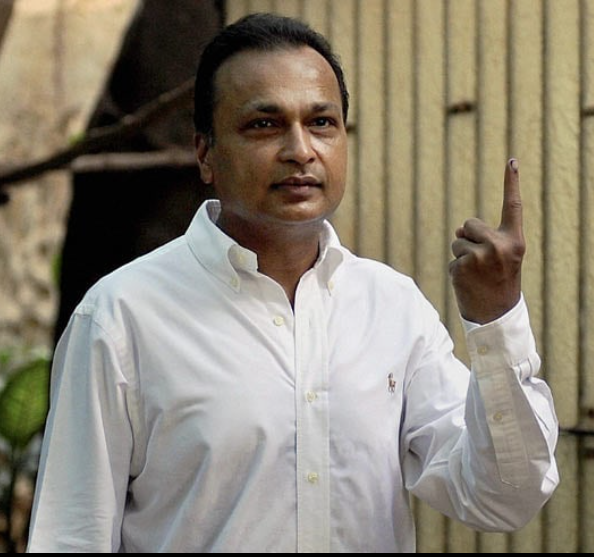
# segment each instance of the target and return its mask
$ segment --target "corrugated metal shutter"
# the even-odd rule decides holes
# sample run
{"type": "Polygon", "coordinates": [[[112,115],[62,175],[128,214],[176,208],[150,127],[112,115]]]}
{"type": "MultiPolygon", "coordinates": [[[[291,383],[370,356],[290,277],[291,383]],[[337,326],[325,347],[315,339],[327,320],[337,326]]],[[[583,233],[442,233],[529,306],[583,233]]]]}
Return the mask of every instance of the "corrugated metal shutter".
{"type": "Polygon", "coordinates": [[[419,552],[590,552],[594,550],[594,343],[594,17],[594,0],[227,0],[228,21],[253,11],[270,11],[302,17],[328,37],[342,58],[353,99],[350,142],[350,180],[348,193],[334,220],[344,243],[361,255],[383,260],[414,277],[441,313],[457,343],[460,357],[467,360],[455,302],[447,274],[453,230],[467,217],[477,215],[495,225],[499,223],[504,163],[511,154],[520,160],[528,252],[524,268],[524,287],[543,364],[543,374],[552,386],[563,431],[557,452],[563,481],[551,502],[533,522],[516,534],[478,534],[443,518],[423,505],[416,505],[419,552]]]}

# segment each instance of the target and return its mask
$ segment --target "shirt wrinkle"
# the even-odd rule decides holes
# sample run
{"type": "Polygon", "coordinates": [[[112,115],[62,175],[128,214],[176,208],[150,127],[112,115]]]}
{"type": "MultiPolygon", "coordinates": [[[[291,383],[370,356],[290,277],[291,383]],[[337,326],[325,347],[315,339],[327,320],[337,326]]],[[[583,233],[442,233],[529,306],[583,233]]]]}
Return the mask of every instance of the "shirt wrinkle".
{"type": "Polygon", "coordinates": [[[217,227],[218,201],[203,203],[184,236],[105,277],[88,292],[76,313],[94,320],[72,318],[56,351],[52,373],[56,380],[39,469],[28,548],[30,552],[70,551],[84,537],[86,552],[414,552],[415,536],[409,494],[414,494],[439,511],[479,530],[508,530],[522,526],[547,501],[559,480],[554,459],[557,424],[549,388],[535,376],[540,366],[524,300],[500,321],[468,331],[471,371],[454,357],[452,341],[434,309],[410,279],[382,264],[351,255],[340,243],[330,223],[324,223],[318,261],[299,281],[294,310],[279,284],[257,272],[257,255],[240,246],[217,227]],[[133,380],[124,398],[112,378],[120,372],[133,380]]]}

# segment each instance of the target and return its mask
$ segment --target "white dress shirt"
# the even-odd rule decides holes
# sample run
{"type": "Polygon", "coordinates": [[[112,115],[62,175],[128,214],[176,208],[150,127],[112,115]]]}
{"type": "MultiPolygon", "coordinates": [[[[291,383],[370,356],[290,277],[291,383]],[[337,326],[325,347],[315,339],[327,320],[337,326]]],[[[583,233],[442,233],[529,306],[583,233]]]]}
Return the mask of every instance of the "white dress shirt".
{"type": "Polygon", "coordinates": [[[185,235],[119,269],[97,283],[78,306],[56,350],[49,415],[33,509],[29,548],[30,552],[411,552],[416,546],[409,497],[411,492],[442,512],[480,530],[505,531],[523,526],[547,500],[559,481],[553,453],[558,434],[549,387],[535,377],[540,365],[524,301],[498,321],[471,329],[467,340],[472,361],[472,373],[452,355],[452,343],[436,312],[411,280],[383,264],[354,256],[340,244],[329,223],[325,226],[317,264],[300,279],[293,310],[281,286],[258,272],[257,255],[236,244],[214,224],[219,205],[212,200],[201,207],[185,235]]]}

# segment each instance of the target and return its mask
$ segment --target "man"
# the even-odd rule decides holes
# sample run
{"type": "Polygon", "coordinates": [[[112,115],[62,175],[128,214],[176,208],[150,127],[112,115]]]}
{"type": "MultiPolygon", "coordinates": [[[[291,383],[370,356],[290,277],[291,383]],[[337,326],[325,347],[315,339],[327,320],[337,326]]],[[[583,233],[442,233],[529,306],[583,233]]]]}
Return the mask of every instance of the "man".
{"type": "Polygon", "coordinates": [[[57,348],[50,410],[31,527],[29,551],[224,552],[375,552],[414,551],[415,541],[408,494],[413,493],[440,511],[480,530],[506,531],[521,527],[541,508],[559,482],[553,457],[558,428],[549,390],[535,375],[540,365],[520,288],[520,269],[524,247],[517,161],[509,161],[505,171],[502,222],[497,231],[472,218],[457,231],[451,273],[468,334],[472,373],[453,357],[451,341],[436,313],[411,280],[382,264],[356,257],[342,247],[327,220],[341,201],[345,187],[348,97],[341,69],[325,40],[297,20],[255,14],[226,29],[206,48],[197,75],[196,98],[197,157],[203,181],[213,185],[220,201],[209,201],[200,208],[186,235],[104,278],[87,293],[57,348]]]}

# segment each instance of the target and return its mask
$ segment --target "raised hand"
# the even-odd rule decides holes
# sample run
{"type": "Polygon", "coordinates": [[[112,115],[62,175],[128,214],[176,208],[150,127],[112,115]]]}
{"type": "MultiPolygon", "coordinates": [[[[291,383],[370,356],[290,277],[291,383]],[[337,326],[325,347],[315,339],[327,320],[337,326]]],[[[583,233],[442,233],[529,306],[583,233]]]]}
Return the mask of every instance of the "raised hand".
{"type": "Polygon", "coordinates": [[[456,239],[452,244],[452,251],[455,258],[450,264],[449,269],[461,315],[467,320],[482,324],[492,321],[502,316],[516,305],[521,295],[521,266],[526,247],[523,231],[522,218],[522,206],[519,183],[518,161],[512,158],[505,167],[504,192],[501,225],[495,230],[477,218],[468,219],[455,233],[456,239]]]}

